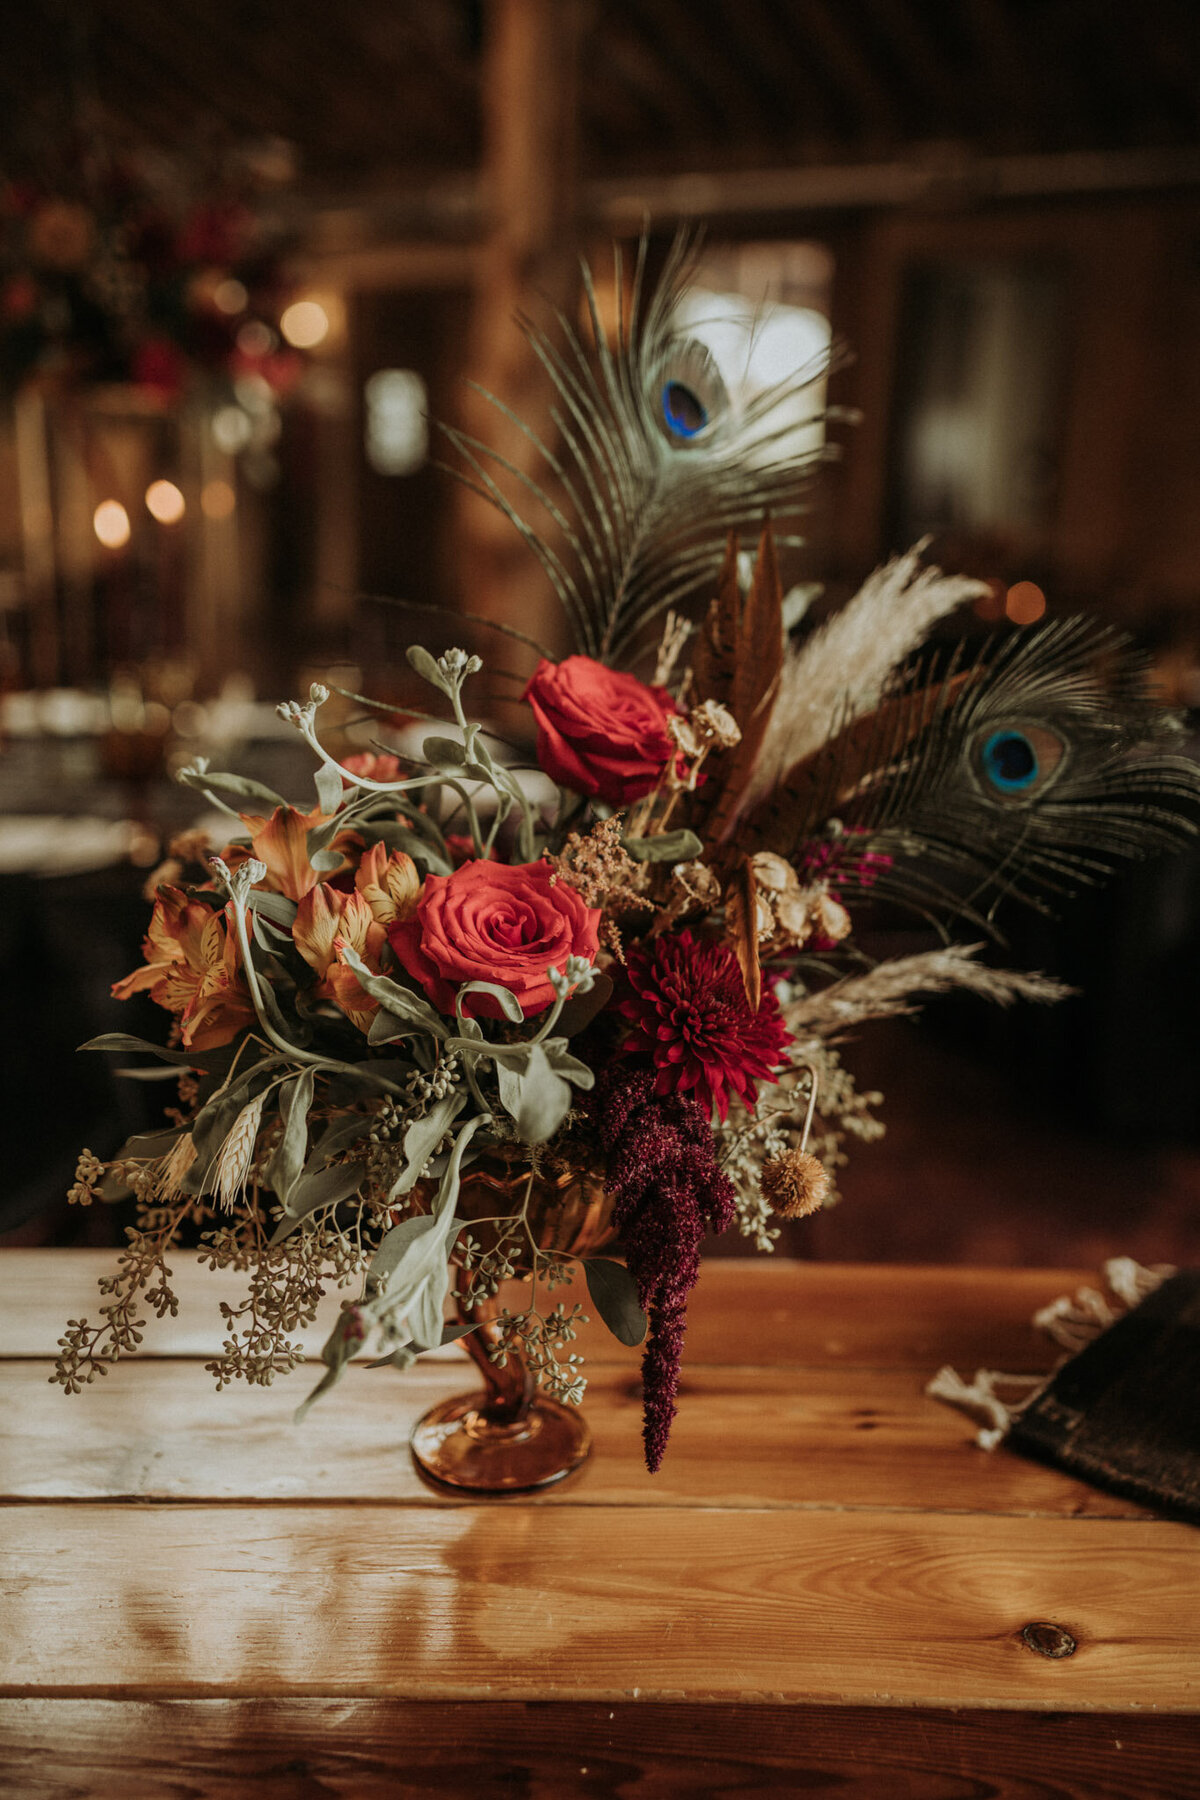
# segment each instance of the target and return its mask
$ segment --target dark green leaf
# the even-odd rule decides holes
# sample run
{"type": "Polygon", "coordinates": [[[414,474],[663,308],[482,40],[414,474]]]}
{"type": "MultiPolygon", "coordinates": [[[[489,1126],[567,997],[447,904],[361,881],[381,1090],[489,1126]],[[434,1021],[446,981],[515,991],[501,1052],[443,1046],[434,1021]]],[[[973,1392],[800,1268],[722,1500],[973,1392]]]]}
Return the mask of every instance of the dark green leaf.
{"type": "Polygon", "coordinates": [[[585,1029],[609,1001],[613,992],[613,982],[607,974],[600,972],[594,974],[592,988],[586,993],[577,992],[568,999],[558,1020],[557,1030],[565,1037],[570,1038],[585,1029]]]}
{"type": "Polygon", "coordinates": [[[639,1345],[645,1340],[648,1324],[647,1318],[639,1303],[636,1282],[625,1266],[607,1258],[589,1257],[582,1262],[589,1294],[607,1327],[620,1342],[631,1347],[639,1345]]]}
{"type": "Polygon", "coordinates": [[[157,1045],[128,1034],[114,1032],[102,1034],[78,1046],[81,1051],[129,1052],[134,1051],[143,1052],[154,1056],[160,1060],[185,1068],[206,1067],[206,1053],[171,1049],[157,1045]]]}

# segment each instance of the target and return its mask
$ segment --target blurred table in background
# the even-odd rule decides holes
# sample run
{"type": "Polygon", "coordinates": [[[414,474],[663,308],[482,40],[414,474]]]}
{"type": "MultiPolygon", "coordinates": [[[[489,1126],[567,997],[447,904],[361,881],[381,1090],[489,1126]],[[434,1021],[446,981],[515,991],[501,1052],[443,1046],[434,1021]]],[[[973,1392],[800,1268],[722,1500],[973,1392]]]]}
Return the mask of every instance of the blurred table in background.
{"type": "Polygon", "coordinates": [[[268,1390],[214,1392],[201,1364],[225,1333],[216,1305],[231,1286],[179,1257],[180,1318],[150,1324],[146,1354],[72,1399],[46,1383],[62,1321],[91,1312],[108,1257],[65,1250],[0,1254],[0,1788],[9,1800],[101,1793],[146,1800],[184,1791],[200,1800],[461,1794],[480,1797],[835,1792],[842,1796],[1200,1796],[1200,1534],[1010,1455],[975,1449],[969,1424],[922,1393],[939,1364],[1044,1369],[1049,1352],[1027,1324],[1035,1309],[1082,1279],[1077,1272],[709,1264],[694,1298],[679,1419],[660,1475],[641,1467],[637,1354],[586,1328],[593,1457],[575,1477],[541,1494],[481,1502],[424,1487],[405,1447],[412,1422],[433,1401],[470,1385],[469,1365],[455,1346],[404,1375],[355,1369],[299,1429],[289,1421],[314,1372],[300,1369],[268,1390]]]}

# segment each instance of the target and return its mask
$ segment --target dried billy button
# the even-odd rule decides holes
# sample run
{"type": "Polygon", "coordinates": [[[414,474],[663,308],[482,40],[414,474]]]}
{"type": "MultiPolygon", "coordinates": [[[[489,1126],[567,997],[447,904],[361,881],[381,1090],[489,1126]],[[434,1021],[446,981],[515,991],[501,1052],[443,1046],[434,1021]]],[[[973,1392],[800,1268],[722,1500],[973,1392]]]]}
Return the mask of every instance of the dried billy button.
{"type": "Polygon", "coordinates": [[[792,1150],[765,1163],[761,1172],[761,1188],[773,1211],[784,1219],[797,1219],[808,1215],[822,1208],[829,1193],[829,1175],[823,1164],[815,1155],[804,1151],[792,1150]]]}

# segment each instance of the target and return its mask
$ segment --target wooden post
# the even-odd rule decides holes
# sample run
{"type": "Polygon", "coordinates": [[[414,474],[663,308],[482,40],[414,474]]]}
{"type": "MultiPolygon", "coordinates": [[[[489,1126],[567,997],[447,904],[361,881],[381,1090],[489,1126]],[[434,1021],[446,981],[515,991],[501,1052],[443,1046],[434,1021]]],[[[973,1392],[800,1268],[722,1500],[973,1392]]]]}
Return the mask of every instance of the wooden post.
{"type": "MultiPolygon", "coordinates": [[[[488,13],[483,85],[485,242],[479,265],[466,374],[500,399],[546,442],[554,442],[550,388],[514,319],[522,311],[544,320],[550,302],[571,314],[578,291],[576,227],[576,149],[578,14],[576,0],[493,0],[488,13]]],[[[560,649],[565,637],[552,594],[529,550],[501,513],[464,490],[456,518],[458,581],[463,609],[512,622],[550,646],[560,649]]],[[[459,415],[465,428],[535,479],[546,473],[526,436],[480,396],[467,388],[459,415]]],[[[480,629],[474,638],[490,669],[531,667],[530,653],[480,629]]],[[[493,678],[488,687],[494,701],[516,692],[514,682],[493,678]]],[[[549,527],[549,520],[536,518],[537,529],[549,527]]]]}

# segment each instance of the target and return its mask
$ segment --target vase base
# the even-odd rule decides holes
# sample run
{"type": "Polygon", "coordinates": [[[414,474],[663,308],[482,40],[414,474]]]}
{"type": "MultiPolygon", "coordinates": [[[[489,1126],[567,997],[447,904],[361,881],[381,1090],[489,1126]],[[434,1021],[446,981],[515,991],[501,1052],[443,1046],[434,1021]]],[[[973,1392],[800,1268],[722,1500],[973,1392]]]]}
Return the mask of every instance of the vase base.
{"type": "Polygon", "coordinates": [[[535,1400],[514,1423],[500,1424],[487,1417],[483,1409],[484,1396],[477,1394],[445,1400],[425,1413],[411,1432],[410,1445],[415,1462],[424,1474],[441,1485],[482,1493],[522,1492],[547,1486],[564,1478],[585,1460],[592,1444],[589,1429],[578,1411],[542,1397],[535,1400]]]}

